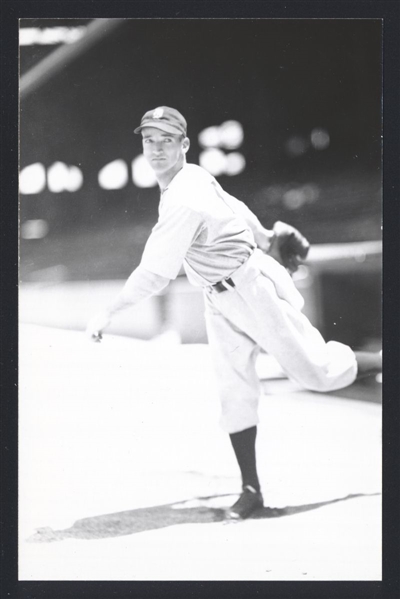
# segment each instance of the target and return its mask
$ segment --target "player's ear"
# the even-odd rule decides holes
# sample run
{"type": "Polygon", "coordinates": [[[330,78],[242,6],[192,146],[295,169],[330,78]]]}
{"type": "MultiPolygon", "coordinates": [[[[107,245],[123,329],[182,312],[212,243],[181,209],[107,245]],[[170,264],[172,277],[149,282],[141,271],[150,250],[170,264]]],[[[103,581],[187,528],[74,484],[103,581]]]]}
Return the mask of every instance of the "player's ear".
{"type": "Polygon", "coordinates": [[[186,154],[190,147],[190,141],[188,137],[185,137],[182,142],[182,149],[185,154],[186,154]]]}

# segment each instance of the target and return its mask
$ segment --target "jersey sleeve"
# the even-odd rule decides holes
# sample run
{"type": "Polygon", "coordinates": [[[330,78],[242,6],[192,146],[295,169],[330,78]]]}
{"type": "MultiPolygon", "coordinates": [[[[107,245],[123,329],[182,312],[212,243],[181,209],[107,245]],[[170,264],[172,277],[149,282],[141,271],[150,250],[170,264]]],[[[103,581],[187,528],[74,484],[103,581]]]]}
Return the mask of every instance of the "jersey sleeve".
{"type": "Polygon", "coordinates": [[[164,210],[153,230],[147,242],[142,256],[141,265],[149,271],[170,279],[175,279],[179,272],[187,252],[190,247],[205,226],[201,214],[194,210],[184,205],[173,205],[164,210]]]}

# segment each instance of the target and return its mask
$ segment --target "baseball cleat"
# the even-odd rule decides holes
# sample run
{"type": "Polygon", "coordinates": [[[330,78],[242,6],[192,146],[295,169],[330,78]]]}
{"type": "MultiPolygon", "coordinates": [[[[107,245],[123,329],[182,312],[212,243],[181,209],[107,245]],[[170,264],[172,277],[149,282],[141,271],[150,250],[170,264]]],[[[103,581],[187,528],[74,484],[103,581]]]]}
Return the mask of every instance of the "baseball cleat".
{"type": "Polygon", "coordinates": [[[247,484],[243,489],[243,491],[239,498],[233,506],[227,510],[226,514],[229,519],[244,519],[250,516],[255,511],[263,507],[263,498],[261,492],[257,492],[254,488],[247,484]]]}

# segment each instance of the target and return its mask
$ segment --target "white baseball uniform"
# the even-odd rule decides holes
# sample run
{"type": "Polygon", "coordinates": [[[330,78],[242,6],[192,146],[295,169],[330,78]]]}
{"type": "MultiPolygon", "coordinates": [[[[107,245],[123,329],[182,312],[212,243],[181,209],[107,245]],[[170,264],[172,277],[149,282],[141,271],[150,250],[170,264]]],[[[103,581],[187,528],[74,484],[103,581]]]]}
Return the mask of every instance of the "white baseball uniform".
{"type": "Polygon", "coordinates": [[[254,216],[244,204],[226,193],[212,175],[197,165],[185,164],[162,193],[159,210],[159,219],[147,241],[140,267],[164,279],[175,279],[183,264],[190,283],[204,287],[207,330],[211,349],[214,359],[222,408],[221,426],[229,433],[234,433],[256,425],[258,421],[257,408],[261,387],[254,366],[260,347],[276,358],[289,377],[310,390],[329,391],[347,386],[356,379],[357,365],[354,353],[348,346],[332,341],[327,343],[302,313],[303,299],[285,268],[272,258],[257,249],[252,229],[245,215],[254,216]],[[214,285],[229,278],[225,292],[218,292],[214,285]]]}

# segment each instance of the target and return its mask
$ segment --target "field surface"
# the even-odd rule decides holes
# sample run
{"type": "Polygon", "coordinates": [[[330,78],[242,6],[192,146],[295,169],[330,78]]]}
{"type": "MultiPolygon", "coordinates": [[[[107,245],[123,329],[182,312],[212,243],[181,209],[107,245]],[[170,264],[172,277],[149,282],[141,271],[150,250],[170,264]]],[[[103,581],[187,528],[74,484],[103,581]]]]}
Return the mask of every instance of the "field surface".
{"type": "Polygon", "coordinates": [[[257,453],[265,507],[245,522],[226,523],[223,509],[234,502],[240,490],[240,478],[227,435],[219,428],[219,407],[207,344],[188,345],[138,340],[106,335],[101,345],[88,342],[82,333],[30,325],[20,325],[19,480],[19,579],[29,580],[381,580],[381,407],[378,387],[355,387],[347,392],[325,395],[303,391],[278,375],[275,365],[264,356],[259,366],[265,392],[261,401],[257,453]]]}

